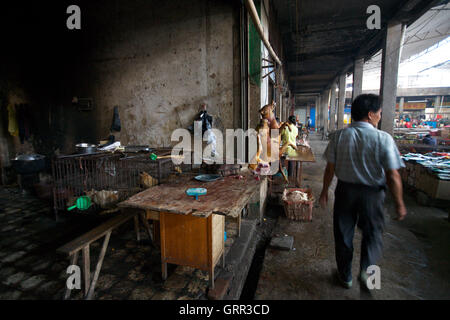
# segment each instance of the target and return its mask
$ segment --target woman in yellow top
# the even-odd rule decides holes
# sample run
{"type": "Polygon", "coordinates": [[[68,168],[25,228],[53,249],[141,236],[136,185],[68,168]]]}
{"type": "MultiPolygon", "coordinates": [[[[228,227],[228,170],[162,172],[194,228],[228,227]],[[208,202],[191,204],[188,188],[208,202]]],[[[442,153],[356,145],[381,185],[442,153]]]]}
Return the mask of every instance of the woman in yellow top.
{"type": "Polygon", "coordinates": [[[297,148],[296,145],[296,141],[298,134],[298,129],[296,125],[296,120],[295,116],[290,116],[287,122],[282,126],[281,131],[281,138],[282,146],[280,151],[280,155],[295,156],[297,148]]]}

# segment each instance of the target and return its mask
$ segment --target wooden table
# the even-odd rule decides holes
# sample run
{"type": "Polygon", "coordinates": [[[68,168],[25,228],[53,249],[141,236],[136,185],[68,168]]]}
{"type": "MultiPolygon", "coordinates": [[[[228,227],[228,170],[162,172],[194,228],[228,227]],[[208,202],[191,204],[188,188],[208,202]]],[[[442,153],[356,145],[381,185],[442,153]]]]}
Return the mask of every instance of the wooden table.
{"type": "Polygon", "coordinates": [[[298,150],[297,150],[295,155],[291,156],[287,156],[286,159],[288,161],[294,161],[295,163],[296,170],[295,171],[294,178],[297,187],[301,187],[302,171],[303,166],[303,162],[315,162],[315,158],[310,147],[298,146],[298,150]]]}
{"type": "Polygon", "coordinates": [[[240,180],[232,176],[223,178],[213,182],[201,182],[193,179],[192,175],[181,176],[168,183],[150,188],[133,196],[127,200],[118,204],[119,207],[140,209],[146,212],[147,219],[159,220],[159,227],[161,250],[162,278],[167,279],[167,263],[193,267],[209,272],[210,286],[214,289],[214,268],[222,257],[223,264],[225,263],[224,252],[224,238],[225,216],[237,218],[240,227],[241,211],[260,189],[260,183],[250,174],[243,174],[244,179],[240,180]],[[189,188],[199,188],[207,188],[207,194],[196,200],[192,197],[186,195],[185,191],[189,188]]]}

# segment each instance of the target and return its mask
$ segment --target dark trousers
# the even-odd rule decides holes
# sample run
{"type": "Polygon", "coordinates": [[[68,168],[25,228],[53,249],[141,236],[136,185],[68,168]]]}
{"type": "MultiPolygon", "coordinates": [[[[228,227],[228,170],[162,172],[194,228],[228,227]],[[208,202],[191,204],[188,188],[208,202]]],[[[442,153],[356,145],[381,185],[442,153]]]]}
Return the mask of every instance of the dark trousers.
{"type": "Polygon", "coordinates": [[[295,173],[296,167],[296,162],[294,161],[290,161],[286,160],[286,157],[282,157],[282,162],[285,168],[286,167],[287,167],[288,173],[288,177],[292,177],[295,176],[296,172],[295,173]]]}
{"type": "Polygon", "coordinates": [[[291,177],[295,176],[296,172],[295,173],[296,167],[296,162],[294,161],[288,161],[288,176],[291,177]]]}
{"type": "Polygon", "coordinates": [[[372,187],[360,184],[353,184],[344,182],[339,179],[335,192],[334,214],[333,218],[335,245],[335,252],[338,271],[342,279],[349,282],[352,278],[353,239],[356,225],[362,232],[361,254],[360,265],[361,270],[366,270],[368,266],[376,264],[382,253],[382,234],[384,226],[384,211],[385,187],[372,187]]]}

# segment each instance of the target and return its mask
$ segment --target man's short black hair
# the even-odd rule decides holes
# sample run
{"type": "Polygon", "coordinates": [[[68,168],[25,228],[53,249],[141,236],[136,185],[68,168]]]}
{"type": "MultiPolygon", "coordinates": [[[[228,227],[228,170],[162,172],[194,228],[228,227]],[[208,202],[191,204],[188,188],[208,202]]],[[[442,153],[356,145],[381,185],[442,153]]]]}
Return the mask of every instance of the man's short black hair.
{"type": "Polygon", "coordinates": [[[351,109],[351,116],[353,121],[360,121],[368,117],[368,113],[371,111],[375,113],[380,110],[381,106],[378,95],[372,94],[361,94],[353,101],[351,109]]]}
{"type": "Polygon", "coordinates": [[[293,116],[289,116],[288,120],[293,124],[297,123],[296,122],[296,117],[292,115],[293,116]]]}

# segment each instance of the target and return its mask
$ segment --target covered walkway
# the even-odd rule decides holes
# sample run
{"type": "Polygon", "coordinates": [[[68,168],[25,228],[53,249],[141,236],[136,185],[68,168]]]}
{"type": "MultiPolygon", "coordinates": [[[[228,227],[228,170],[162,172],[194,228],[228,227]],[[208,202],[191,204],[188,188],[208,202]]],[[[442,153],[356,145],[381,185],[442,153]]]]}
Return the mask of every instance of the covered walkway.
{"type": "MultiPolygon", "coordinates": [[[[388,195],[386,205],[386,227],[384,235],[384,255],[379,264],[381,271],[381,290],[373,290],[369,293],[361,288],[357,279],[359,265],[361,234],[357,231],[354,238],[353,287],[349,290],[343,289],[334,281],[335,264],[332,213],[334,195],[330,192],[328,209],[324,211],[316,202],[313,214],[313,221],[309,223],[287,220],[280,205],[278,221],[272,235],[288,235],[294,237],[294,249],[290,251],[283,251],[269,248],[266,253],[254,299],[274,299],[278,300],[317,299],[448,299],[450,276],[450,247],[448,213],[440,209],[420,206],[407,192],[404,196],[409,215],[401,223],[390,218],[395,216],[394,205],[388,195]]],[[[311,187],[315,195],[319,195],[322,187],[322,180],[325,163],[321,156],[328,142],[320,140],[318,135],[311,135],[311,146],[317,162],[304,165],[305,179],[303,186],[311,187]]],[[[337,182],[335,177],[330,190],[335,188],[337,182]]]]}

